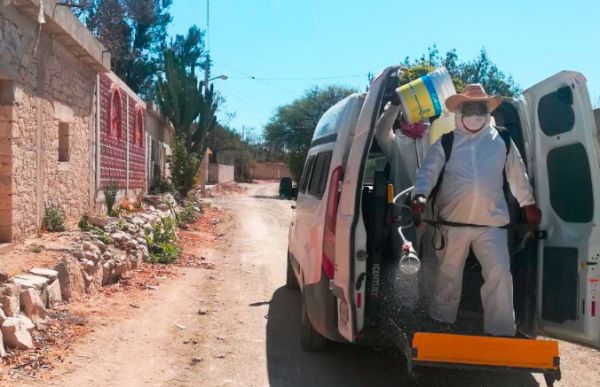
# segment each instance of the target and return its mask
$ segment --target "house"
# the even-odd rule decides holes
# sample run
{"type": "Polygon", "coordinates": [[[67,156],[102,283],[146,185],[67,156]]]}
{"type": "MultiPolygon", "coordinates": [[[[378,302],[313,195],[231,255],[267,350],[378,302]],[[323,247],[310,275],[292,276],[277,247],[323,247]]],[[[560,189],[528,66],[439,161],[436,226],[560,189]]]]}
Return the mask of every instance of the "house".
{"type": "MultiPolygon", "coordinates": [[[[55,203],[61,206],[70,220],[76,219],[94,206],[96,192],[95,181],[95,149],[98,141],[95,132],[96,103],[95,92],[98,75],[110,71],[110,53],[92,35],[67,8],[52,0],[3,0],[0,14],[0,243],[20,240],[41,230],[45,206],[55,203]]],[[[136,156],[143,157],[143,152],[136,156]]]]}

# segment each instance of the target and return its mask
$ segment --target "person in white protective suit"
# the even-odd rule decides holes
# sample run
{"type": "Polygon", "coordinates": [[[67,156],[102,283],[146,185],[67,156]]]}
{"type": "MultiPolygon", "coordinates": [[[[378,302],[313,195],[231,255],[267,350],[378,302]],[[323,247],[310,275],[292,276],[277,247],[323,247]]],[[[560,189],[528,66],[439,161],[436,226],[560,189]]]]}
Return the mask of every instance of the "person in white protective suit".
{"type": "Polygon", "coordinates": [[[497,336],[514,336],[516,331],[513,301],[513,284],[511,275],[506,226],[509,222],[508,205],[503,191],[504,173],[512,194],[524,210],[528,223],[539,224],[541,220],[541,212],[536,206],[524,163],[515,144],[510,140],[506,141],[497,129],[490,124],[490,113],[499,106],[501,99],[496,96],[488,96],[480,83],[466,86],[463,93],[449,97],[446,101],[446,107],[456,115],[450,156],[447,160],[442,139],[432,145],[417,175],[411,207],[414,216],[419,215],[425,210],[427,201],[435,186],[439,183],[434,205],[436,216],[445,245],[437,253],[439,266],[429,311],[430,317],[437,322],[452,324],[456,321],[462,290],[462,279],[465,262],[471,247],[481,265],[484,282],[481,293],[484,315],[484,329],[486,334],[497,336]]]}
{"type": "Polygon", "coordinates": [[[400,130],[394,130],[394,123],[399,116],[401,100],[396,89],[376,124],[375,136],[380,147],[390,165],[391,180],[394,185],[394,192],[399,193],[411,186],[415,179],[419,165],[419,161],[423,159],[428,146],[428,141],[424,137],[428,128],[428,124],[421,122],[410,124],[402,122],[400,126],[400,130]]]}

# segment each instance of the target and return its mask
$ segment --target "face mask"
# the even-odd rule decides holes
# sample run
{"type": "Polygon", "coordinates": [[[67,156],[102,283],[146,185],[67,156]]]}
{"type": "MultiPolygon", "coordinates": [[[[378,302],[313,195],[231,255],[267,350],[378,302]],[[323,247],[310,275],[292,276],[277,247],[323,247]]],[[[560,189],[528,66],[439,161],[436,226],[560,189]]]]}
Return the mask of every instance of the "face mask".
{"type": "Polygon", "coordinates": [[[487,115],[471,115],[467,116],[463,115],[462,122],[465,128],[471,132],[477,132],[481,130],[485,125],[487,121],[487,115]]]}

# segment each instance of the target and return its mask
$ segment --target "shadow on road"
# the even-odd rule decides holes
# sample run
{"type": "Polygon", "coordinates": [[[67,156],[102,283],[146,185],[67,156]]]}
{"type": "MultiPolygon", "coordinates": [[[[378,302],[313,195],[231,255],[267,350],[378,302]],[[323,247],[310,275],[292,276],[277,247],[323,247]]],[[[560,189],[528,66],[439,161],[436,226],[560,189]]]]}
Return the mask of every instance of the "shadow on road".
{"type": "Polygon", "coordinates": [[[299,340],[301,327],[301,293],[282,287],[275,291],[270,302],[267,326],[267,363],[270,386],[448,386],[537,386],[538,384],[529,373],[499,373],[438,369],[425,369],[418,381],[411,380],[406,373],[405,361],[399,351],[376,351],[369,348],[334,343],[323,353],[306,353],[301,349],[299,340]]]}
{"type": "Polygon", "coordinates": [[[267,199],[280,200],[284,200],[277,195],[254,195],[251,197],[259,199],[267,199]]]}

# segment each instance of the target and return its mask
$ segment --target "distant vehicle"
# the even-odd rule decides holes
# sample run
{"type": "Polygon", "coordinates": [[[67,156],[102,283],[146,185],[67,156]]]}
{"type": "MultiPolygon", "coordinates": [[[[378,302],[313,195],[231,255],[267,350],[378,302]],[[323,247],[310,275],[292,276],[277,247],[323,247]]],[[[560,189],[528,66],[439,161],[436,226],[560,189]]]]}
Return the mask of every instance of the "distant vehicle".
{"type": "MultiPolygon", "coordinates": [[[[350,95],[328,110],[317,124],[300,183],[296,205],[289,231],[287,286],[302,290],[303,326],[301,344],[306,351],[322,350],[329,340],[360,344],[393,344],[405,353],[410,371],[417,366],[441,366],[494,369],[524,369],[544,373],[549,385],[560,376],[558,344],[552,341],[525,340],[517,338],[503,339],[482,336],[482,312],[479,291],[482,279],[479,265],[470,257],[465,268],[463,298],[459,315],[467,315],[451,334],[430,333],[426,324],[426,307],[418,311],[390,313],[394,308],[397,278],[388,279],[395,266],[394,251],[388,238],[381,238],[391,232],[385,220],[389,201],[387,196],[386,159],[374,138],[375,123],[398,81],[399,67],[389,67],[376,77],[367,93],[350,95]],[[537,353],[535,360],[526,353],[537,353]]],[[[593,114],[585,76],[565,70],[525,90],[522,99],[506,98],[494,114],[496,122],[507,128],[525,160],[543,216],[541,230],[528,239],[521,235],[513,235],[513,242],[522,246],[514,254],[512,265],[515,307],[520,335],[531,337],[538,334],[582,343],[600,348],[599,280],[600,276],[600,161],[593,114]]],[[[512,222],[519,223],[521,214],[518,204],[510,201],[512,222]]]]}

